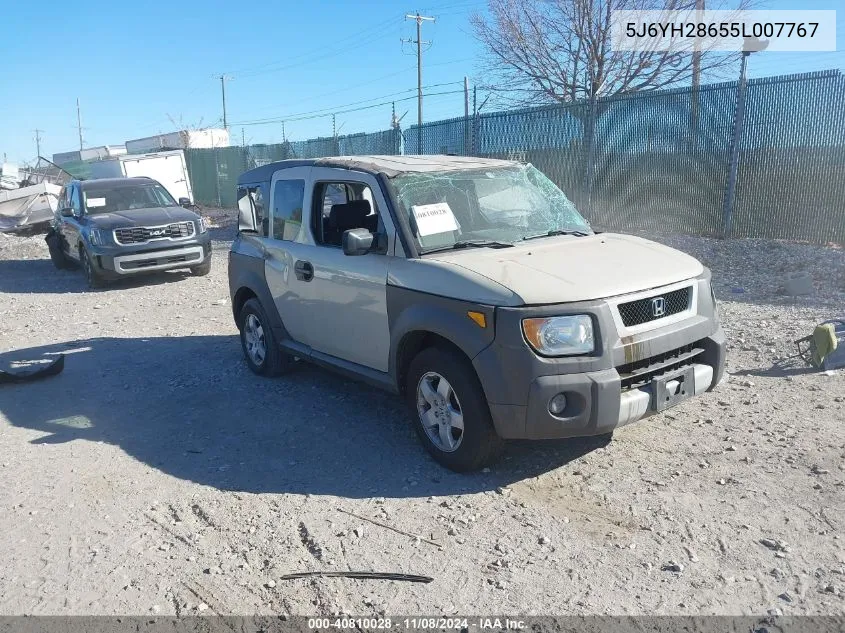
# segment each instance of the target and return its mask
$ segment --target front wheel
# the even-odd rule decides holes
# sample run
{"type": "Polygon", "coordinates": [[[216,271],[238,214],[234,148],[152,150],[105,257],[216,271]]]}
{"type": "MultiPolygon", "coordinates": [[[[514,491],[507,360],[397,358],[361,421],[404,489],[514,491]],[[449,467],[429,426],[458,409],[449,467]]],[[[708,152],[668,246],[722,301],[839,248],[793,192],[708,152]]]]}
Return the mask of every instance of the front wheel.
{"type": "Polygon", "coordinates": [[[495,431],[484,392],[469,361],[454,351],[440,348],[426,348],[413,359],[408,374],[406,393],[418,436],[434,459],[451,470],[464,472],[476,470],[494,461],[504,447],[504,442],[495,431]]]}
{"type": "Polygon", "coordinates": [[[250,369],[256,374],[268,377],[276,376],[285,372],[293,362],[292,358],[283,352],[279,347],[263,308],[258,299],[252,298],[246,302],[240,312],[239,325],[241,342],[244,356],[250,369]]]}
{"type": "Polygon", "coordinates": [[[52,228],[45,238],[48,247],[51,260],[55,268],[62,270],[72,268],[72,266],[62,248],[61,236],[54,230],[52,228]]]}
{"type": "Polygon", "coordinates": [[[191,273],[195,276],[204,276],[208,275],[211,271],[212,267],[212,260],[210,256],[201,264],[190,268],[191,273]]]}
{"type": "Polygon", "coordinates": [[[80,248],[80,258],[83,271],[85,275],[88,286],[93,289],[102,288],[106,283],[105,278],[97,271],[93,262],[90,256],[85,248],[80,248]]]}

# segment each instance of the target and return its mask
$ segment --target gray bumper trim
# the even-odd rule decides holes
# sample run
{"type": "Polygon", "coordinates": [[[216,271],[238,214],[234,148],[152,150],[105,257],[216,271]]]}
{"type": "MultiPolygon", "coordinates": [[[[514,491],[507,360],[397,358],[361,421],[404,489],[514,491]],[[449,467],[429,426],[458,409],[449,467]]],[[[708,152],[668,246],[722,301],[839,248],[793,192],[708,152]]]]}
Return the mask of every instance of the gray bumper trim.
{"type": "Polygon", "coordinates": [[[139,273],[174,268],[183,268],[200,264],[205,260],[204,247],[200,245],[177,249],[162,251],[150,251],[114,257],[114,268],[115,272],[122,275],[139,273]],[[124,263],[136,261],[159,259],[182,256],[188,255],[198,255],[198,258],[189,261],[169,262],[147,266],[140,268],[123,268],[124,263]]]}
{"type": "MultiPolygon", "coordinates": [[[[621,394],[618,421],[618,426],[629,424],[649,416],[655,412],[651,405],[652,395],[650,391],[643,389],[632,389],[621,394]]],[[[714,372],[713,367],[701,364],[694,364],[694,396],[701,395],[711,386],[714,372]]]]}

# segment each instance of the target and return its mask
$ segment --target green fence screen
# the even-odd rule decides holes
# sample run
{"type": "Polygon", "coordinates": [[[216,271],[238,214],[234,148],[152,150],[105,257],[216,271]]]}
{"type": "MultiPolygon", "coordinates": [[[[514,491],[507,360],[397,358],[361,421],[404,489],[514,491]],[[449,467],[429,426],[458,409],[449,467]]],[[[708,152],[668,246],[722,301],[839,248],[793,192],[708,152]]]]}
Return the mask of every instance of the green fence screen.
{"type": "MultiPolygon", "coordinates": [[[[608,230],[641,230],[722,236],[725,232],[725,195],[736,123],[737,82],[642,93],[578,103],[481,114],[413,126],[403,132],[394,130],[275,144],[185,151],[196,200],[204,205],[234,206],[237,175],[258,165],[282,159],[365,154],[451,154],[506,158],[530,162],[546,173],[572,198],[594,226],[608,230]]],[[[751,80],[747,84],[744,119],[737,138],[739,154],[735,200],[731,208],[731,236],[793,239],[845,243],[845,76],[838,70],[751,80]]]]}

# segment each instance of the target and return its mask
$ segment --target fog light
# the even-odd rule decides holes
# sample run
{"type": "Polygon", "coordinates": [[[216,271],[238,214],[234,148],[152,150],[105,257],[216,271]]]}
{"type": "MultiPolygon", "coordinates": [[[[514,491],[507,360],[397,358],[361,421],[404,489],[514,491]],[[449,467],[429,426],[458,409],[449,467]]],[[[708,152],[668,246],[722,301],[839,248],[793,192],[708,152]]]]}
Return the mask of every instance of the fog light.
{"type": "Polygon", "coordinates": [[[563,393],[559,393],[552,398],[549,402],[548,408],[551,414],[558,416],[562,414],[566,407],[567,403],[567,398],[563,393]]]}

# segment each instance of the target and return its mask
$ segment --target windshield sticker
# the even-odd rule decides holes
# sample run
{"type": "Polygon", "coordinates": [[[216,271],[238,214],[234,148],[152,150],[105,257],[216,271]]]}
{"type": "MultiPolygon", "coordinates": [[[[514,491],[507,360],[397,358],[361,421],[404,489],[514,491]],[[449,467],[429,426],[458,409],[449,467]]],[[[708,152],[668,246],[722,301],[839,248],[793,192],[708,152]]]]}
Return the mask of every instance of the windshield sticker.
{"type": "Polygon", "coordinates": [[[415,205],[411,207],[413,217],[416,224],[418,236],[423,237],[458,230],[458,225],[455,217],[451,209],[447,203],[435,203],[437,204],[415,205]]]}
{"type": "Polygon", "coordinates": [[[102,198],[89,198],[85,201],[88,208],[92,208],[105,207],[106,205],[106,199],[101,197],[102,198]]]}

